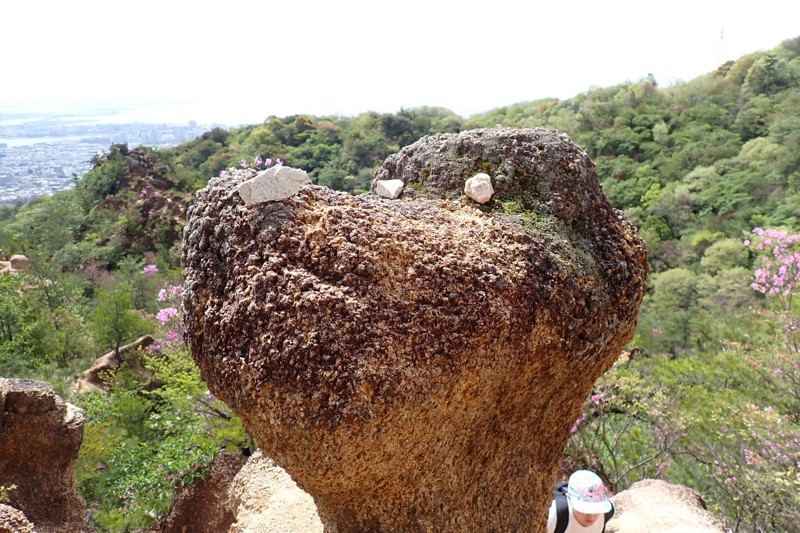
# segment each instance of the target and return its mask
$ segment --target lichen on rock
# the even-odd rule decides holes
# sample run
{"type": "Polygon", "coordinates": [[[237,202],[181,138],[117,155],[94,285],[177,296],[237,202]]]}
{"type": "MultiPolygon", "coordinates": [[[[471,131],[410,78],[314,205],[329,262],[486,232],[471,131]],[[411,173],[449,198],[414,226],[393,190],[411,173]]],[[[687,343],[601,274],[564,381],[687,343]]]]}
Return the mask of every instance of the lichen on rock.
{"type": "Polygon", "coordinates": [[[375,179],[400,179],[411,186],[398,201],[386,202],[373,193],[357,197],[309,185],[288,199],[247,208],[235,191],[246,175],[213,179],[191,205],[184,237],[184,315],[186,341],[211,390],[239,415],[266,453],[316,500],[322,522],[332,531],[524,531],[543,523],[558,462],[582,403],[596,378],[610,366],[631,336],[645,286],[647,252],[630,222],[607,203],[590,158],[564,135],[553,131],[492,129],[426,137],[386,160],[375,179]],[[495,184],[493,199],[480,207],[462,197],[465,179],[485,171],[495,184]]]}

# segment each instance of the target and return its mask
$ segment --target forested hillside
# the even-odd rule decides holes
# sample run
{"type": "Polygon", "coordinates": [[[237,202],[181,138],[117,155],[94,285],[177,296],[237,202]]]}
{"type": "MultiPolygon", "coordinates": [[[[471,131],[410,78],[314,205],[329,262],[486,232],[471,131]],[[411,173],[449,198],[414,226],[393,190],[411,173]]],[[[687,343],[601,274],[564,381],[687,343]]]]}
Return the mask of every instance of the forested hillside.
{"type": "Polygon", "coordinates": [[[549,99],[516,104],[464,119],[442,108],[413,108],[391,114],[365,113],[352,117],[269,117],[261,124],[229,130],[216,129],[173,149],[156,151],[115,145],[73,189],[0,211],[0,245],[6,256],[23,253],[31,260],[28,272],[0,277],[0,375],[44,379],[87,411],[86,435],[77,482],[101,530],[120,531],[143,527],[168,508],[172,487],[199,474],[191,469],[224,448],[249,451],[253,446],[227,408],[208,394],[179,336],[180,230],[191,193],[230,167],[284,164],[306,170],[315,183],[358,194],[365,191],[384,158],[425,135],[483,127],[545,127],[564,131],[592,156],[608,198],[636,224],[648,245],[650,268],[648,288],[636,335],[620,362],[600,380],[585,407],[564,460],[565,468],[588,467],[600,472],[618,492],[641,478],[660,477],[696,488],[733,531],[794,531],[800,515],[800,355],[797,335],[798,311],[793,295],[800,276],[800,46],[798,37],[770,51],[746,55],[688,83],[661,89],[652,78],[591,90],[564,101],[549,99]],[[70,388],[95,357],[150,333],[161,340],[110,378],[109,393],[74,394],[70,388]]]}

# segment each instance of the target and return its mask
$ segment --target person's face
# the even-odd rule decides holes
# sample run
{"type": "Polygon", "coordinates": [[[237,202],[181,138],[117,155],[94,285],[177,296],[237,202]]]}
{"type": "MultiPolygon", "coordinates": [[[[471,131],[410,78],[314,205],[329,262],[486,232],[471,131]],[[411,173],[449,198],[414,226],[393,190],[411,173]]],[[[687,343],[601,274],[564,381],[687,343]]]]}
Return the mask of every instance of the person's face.
{"type": "Polygon", "coordinates": [[[596,522],[602,515],[600,514],[590,514],[582,513],[578,511],[573,509],[573,514],[576,520],[581,526],[586,527],[590,526],[596,522]]]}

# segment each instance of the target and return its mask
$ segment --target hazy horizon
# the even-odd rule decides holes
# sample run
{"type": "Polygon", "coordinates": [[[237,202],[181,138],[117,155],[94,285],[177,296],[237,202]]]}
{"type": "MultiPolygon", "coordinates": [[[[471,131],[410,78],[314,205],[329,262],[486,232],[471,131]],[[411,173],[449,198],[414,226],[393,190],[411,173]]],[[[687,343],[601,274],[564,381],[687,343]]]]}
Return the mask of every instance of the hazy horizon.
{"type": "Polygon", "coordinates": [[[777,47],[783,40],[799,37],[800,5],[775,0],[715,2],[676,0],[663,6],[623,0],[600,3],[582,0],[556,5],[520,4],[511,0],[497,0],[490,6],[469,6],[445,0],[436,3],[410,0],[400,7],[344,1],[338,4],[316,1],[268,6],[251,0],[230,0],[224,6],[207,10],[187,10],[185,5],[143,0],[134,7],[90,0],[68,3],[34,0],[10,3],[0,25],[0,43],[9,80],[0,91],[0,114],[24,107],[38,109],[90,106],[128,106],[115,120],[182,123],[256,124],[271,115],[353,116],[366,111],[389,113],[421,106],[444,107],[465,118],[500,107],[547,98],[569,99],[591,89],[637,81],[652,74],[661,88],[692,80],[744,55],[777,47]],[[24,20],[36,20],[36,34],[32,32],[24,20]]]}

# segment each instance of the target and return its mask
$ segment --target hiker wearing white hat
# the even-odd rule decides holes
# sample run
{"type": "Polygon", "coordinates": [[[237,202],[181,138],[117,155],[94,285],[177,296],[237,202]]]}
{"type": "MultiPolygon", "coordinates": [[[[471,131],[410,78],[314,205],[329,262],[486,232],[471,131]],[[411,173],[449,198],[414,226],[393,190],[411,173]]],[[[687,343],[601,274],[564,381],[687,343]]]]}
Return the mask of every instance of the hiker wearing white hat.
{"type": "Polygon", "coordinates": [[[613,515],[614,509],[602,480],[593,472],[586,470],[578,470],[570,476],[568,483],[561,483],[556,486],[554,498],[549,510],[547,533],[603,533],[607,522],[613,515]]]}

